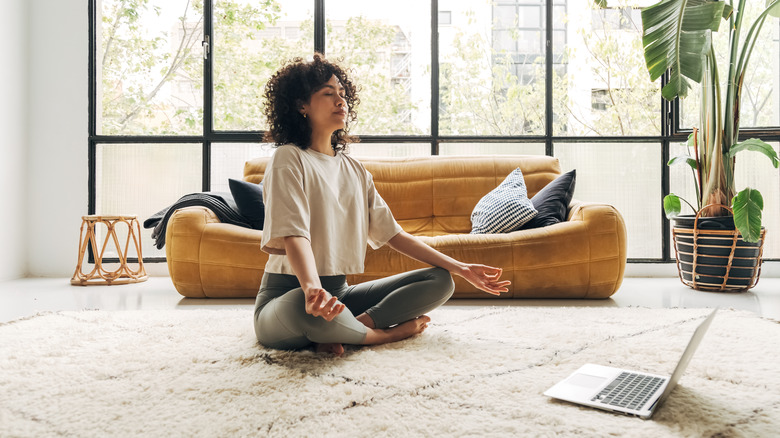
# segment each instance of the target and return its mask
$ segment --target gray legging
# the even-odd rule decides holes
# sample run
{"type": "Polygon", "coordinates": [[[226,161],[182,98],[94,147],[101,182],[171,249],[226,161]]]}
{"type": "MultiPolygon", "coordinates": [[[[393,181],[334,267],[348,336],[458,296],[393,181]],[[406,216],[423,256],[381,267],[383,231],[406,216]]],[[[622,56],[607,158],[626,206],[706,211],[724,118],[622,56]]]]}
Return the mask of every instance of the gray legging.
{"type": "Polygon", "coordinates": [[[365,312],[373,319],[376,328],[381,329],[416,318],[438,307],[450,298],[454,290],[454,283],[448,271],[442,268],[426,268],[395,275],[385,278],[349,286],[344,275],[320,277],[323,289],[339,299],[346,307],[332,322],[305,312],[305,296],[296,276],[292,275],[265,273],[256,300],[254,316],[254,329],[259,342],[266,347],[278,349],[300,349],[312,343],[362,344],[368,329],[354,317],[365,312]]]}

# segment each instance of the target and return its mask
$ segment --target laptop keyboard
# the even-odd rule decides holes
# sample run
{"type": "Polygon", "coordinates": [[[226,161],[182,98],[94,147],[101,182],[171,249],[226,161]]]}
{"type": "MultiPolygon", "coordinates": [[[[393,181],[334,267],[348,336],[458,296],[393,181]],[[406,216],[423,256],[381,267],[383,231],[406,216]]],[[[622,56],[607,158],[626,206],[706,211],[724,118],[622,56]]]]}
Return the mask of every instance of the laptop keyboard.
{"type": "Polygon", "coordinates": [[[641,408],[665,380],[662,378],[626,372],[623,372],[592,399],[592,401],[628,409],[637,410],[641,408]]]}

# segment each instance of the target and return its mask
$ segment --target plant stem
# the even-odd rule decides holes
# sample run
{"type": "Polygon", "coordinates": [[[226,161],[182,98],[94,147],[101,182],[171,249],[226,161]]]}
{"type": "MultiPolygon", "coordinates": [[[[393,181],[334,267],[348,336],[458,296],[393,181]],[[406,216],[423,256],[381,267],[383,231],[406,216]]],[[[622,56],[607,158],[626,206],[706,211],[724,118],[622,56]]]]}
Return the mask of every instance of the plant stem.
{"type": "Polygon", "coordinates": [[[702,171],[701,164],[698,158],[698,128],[693,128],[693,137],[694,157],[696,157],[696,161],[697,167],[694,173],[694,181],[696,186],[696,190],[697,202],[698,208],[693,211],[698,211],[702,206],[702,171]]]}
{"type": "Polygon", "coordinates": [[[680,199],[684,202],[691,208],[695,215],[699,210],[699,209],[694,208],[694,206],[689,203],[686,199],[680,197],[679,199],[680,199]]]}

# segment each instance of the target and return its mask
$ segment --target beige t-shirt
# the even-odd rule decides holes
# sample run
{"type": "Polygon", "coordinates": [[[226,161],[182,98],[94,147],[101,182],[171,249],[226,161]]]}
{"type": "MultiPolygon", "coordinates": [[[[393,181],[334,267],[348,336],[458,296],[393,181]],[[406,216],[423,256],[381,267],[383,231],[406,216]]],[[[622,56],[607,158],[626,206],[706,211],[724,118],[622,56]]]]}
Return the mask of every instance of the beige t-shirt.
{"type": "Polygon", "coordinates": [[[333,157],[310,149],[302,150],[294,145],[285,145],[277,148],[267,166],[263,181],[263,194],[265,206],[265,218],[262,241],[262,250],[270,254],[265,272],[295,275],[285,254],[283,238],[287,236],[301,236],[310,240],[318,275],[323,276],[363,273],[367,242],[376,250],[402,230],[393,217],[390,210],[375,188],[371,174],[355,159],[339,152],[333,157]]]}

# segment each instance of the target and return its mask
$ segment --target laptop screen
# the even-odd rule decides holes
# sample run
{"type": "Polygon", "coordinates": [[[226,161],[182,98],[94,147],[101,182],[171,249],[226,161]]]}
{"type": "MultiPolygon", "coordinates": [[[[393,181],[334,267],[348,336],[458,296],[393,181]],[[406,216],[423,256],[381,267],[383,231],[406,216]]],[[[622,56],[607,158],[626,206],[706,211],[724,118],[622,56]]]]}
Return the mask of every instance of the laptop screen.
{"type": "Polygon", "coordinates": [[[696,329],[691,338],[670,379],[669,383],[660,397],[653,407],[657,406],[664,402],[677,384],[682,375],[710,325],[718,309],[716,307],[711,313],[696,329]]]}

